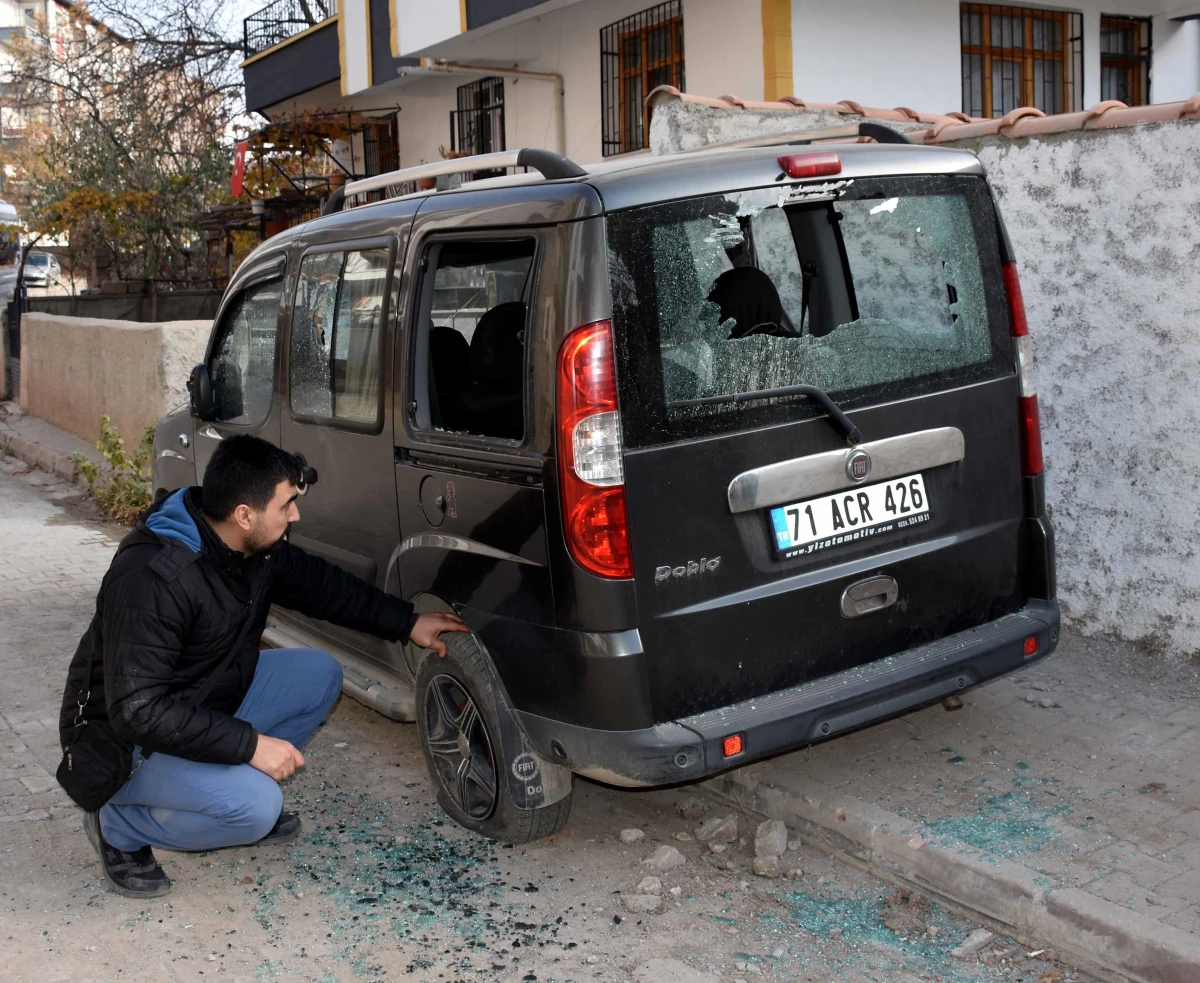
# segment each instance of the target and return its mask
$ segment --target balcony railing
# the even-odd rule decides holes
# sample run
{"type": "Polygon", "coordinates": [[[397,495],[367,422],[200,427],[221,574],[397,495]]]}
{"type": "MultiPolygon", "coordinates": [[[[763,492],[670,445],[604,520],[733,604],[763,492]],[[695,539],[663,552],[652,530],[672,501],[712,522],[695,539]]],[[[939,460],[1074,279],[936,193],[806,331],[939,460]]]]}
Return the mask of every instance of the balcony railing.
{"type": "Polygon", "coordinates": [[[338,0],[277,0],[244,19],[244,51],[247,58],[266,50],[329,19],[338,13],[338,0]]]}

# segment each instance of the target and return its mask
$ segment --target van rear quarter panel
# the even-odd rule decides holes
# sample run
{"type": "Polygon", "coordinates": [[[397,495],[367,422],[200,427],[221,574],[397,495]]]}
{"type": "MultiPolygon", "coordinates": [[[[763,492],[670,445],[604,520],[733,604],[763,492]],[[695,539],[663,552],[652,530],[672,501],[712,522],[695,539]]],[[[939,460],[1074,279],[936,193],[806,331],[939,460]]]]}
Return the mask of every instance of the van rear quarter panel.
{"type": "Polygon", "coordinates": [[[423,544],[400,552],[396,564],[400,592],[407,597],[428,590],[459,609],[483,640],[515,706],[535,712],[614,726],[642,725],[648,720],[645,678],[638,659],[598,659],[576,636],[583,632],[617,632],[637,625],[633,583],[604,581],[583,571],[568,555],[563,536],[556,467],[555,392],[558,348],[571,329],[612,316],[604,227],[594,191],[575,184],[573,201],[530,199],[530,188],[432,197],[417,215],[406,261],[406,325],[418,316],[416,289],[426,244],[434,237],[534,233],[538,239],[538,262],[527,346],[527,432],[520,446],[422,433],[413,426],[410,413],[413,347],[407,331],[397,348],[396,477],[402,541],[423,544]],[[427,478],[454,499],[453,513],[435,525],[420,507],[420,487],[427,478]],[[616,691],[641,693],[638,715],[601,718],[589,714],[590,688],[608,693],[598,701],[613,708],[623,703],[616,691]],[[463,541],[483,544],[510,556],[486,555],[463,548],[463,541]]]}

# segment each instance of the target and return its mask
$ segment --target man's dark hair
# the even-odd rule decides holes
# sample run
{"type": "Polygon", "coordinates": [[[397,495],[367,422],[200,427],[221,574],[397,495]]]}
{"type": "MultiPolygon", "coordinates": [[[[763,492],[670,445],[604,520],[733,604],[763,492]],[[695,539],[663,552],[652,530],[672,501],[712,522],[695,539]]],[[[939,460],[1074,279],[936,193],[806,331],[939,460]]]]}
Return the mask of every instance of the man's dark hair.
{"type": "Polygon", "coordinates": [[[280,482],[287,480],[298,486],[302,479],[302,465],[299,458],[260,438],[239,434],[221,441],[206,467],[202,487],[203,512],[218,521],[229,517],[238,505],[246,504],[256,511],[262,511],[270,503],[280,482]]]}

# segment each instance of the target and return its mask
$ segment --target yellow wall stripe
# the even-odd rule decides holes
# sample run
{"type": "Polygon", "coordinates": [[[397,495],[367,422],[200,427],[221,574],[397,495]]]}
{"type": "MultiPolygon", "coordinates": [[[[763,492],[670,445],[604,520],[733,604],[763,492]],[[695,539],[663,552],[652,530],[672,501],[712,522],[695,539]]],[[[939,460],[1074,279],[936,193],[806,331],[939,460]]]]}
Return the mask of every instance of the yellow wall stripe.
{"type": "Polygon", "coordinates": [[[793,94],[792,29],[791,0],[762,0],[764,88],[764,100],[774,100],[793,94]]]}
{"type": "Polygon", "coordinates": [[[340,75],[340,91],[342,96],[348,95],[347,78],[347,62],[346,53],[345,20],[344,16],[339,16],[338,21],[338,32],[340,75]]]}
{"type": "Polygon", "coordinates": [[[364,7],[364,12],[366,28],[366,49],[367,71],[367,88],[374,86],[373,69],[373,27],[371,17],[371,9],[370,0],[362,0],[364,7]]]}
{"type": "Polygon", "coordinates": [[[460,33],[466,33],[468,29],[467,17],[466,0],[459,0],[460,24],[460,33]]]}

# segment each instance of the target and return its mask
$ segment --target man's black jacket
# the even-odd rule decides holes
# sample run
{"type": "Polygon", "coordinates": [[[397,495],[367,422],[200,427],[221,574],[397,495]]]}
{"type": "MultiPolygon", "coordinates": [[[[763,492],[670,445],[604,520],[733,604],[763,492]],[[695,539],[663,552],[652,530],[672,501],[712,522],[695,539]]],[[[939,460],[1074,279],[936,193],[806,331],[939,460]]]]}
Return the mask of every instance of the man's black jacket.
{"type": "Polygon", "coordinates": [[[258,645],[271,603],[392,641],[406,640],[415,618],[411,605],[286,542],[249,557],[229,549],[201,515],[201,489],[193,488],[148,510],[121,543],[98,593],[96,613],[71,662],[60,719],[60,737],[65,748],[74,736],[73,722],[90,651],[94,653],[90,701],[84,717],[109,720],[119,736],[147,752],[162,752],[197,761],[232,764],[248,763],[257,748],[257,733],[250,724],[233,716],[250,686],[259,659],[258,645]],[[246,641],[198,708],[186,702],[223,661],[249,616],[254,619],[246,641]],[[146,520],[165,505],[172,507],[181,538],[152,531],[146,520]]]}

